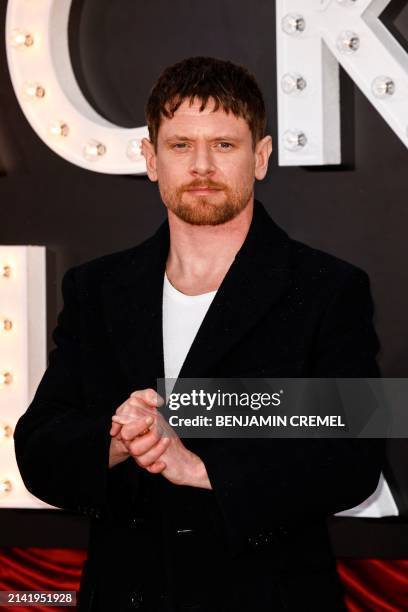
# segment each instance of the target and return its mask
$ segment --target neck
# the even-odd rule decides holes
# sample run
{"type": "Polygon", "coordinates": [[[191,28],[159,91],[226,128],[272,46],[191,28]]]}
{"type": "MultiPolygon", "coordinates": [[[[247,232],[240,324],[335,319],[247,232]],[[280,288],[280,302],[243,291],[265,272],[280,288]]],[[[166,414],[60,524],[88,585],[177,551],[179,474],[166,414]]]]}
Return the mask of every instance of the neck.
{"type": "Polygon", "coordinates": [[[220,285],[247,235],[252,220],[254,200],[252,196],[246,207],[232,220],[218,226],[200,226],[187,223],[178,218],[172,211],[168,210],[168,217],[170,233],[170,247],[166,267],[167,276],[174,287],[180,291],[189,295],[195,295],[216,290],[220,285]]]}

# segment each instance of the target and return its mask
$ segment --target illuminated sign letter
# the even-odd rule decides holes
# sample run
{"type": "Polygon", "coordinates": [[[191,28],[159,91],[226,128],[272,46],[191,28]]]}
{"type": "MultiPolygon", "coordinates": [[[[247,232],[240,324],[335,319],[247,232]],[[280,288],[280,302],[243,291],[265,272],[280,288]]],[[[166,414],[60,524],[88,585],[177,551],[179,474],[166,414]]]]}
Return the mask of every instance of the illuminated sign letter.
{"type": "Polygon", "coordinates": [[[408,55],[379,19],[379,15],[390,2],[389,0],[277,0],[277,58],[279,145],[279,165],[314,165],[337,164],[341,163],[340,130],[340,110],[338,64],[342,66],[401,140],[408,147],[408,120],[407,111],[408,89],[408,55]]]}
{"type": "Polygon", "coordinates": [[[126,129],[113,124],[98,114],[85,98],[78,85],[71,65],[68,41],[68,26],[71,0],[42,0],[38,2],[27,0],[9,0],[6,25],[6,44],[9,69],[17,98],[27,119],[42,140],[59,155],[71,163],[94,171],[111,174],[145,174],[145,161],[140,152],[140,140],[147,135],[147,127],[126,129]]]}

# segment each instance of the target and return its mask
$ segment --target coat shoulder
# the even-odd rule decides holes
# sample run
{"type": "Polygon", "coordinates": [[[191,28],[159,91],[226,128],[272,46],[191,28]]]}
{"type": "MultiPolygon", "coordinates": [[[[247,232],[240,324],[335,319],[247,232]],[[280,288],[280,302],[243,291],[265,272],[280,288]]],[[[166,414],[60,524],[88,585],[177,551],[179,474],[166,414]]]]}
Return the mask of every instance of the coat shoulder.
{"type": "Polygon", "coordinates": [[[294,239],[290,239],[292,247],[292,264],[295,277],[309,283],[318,284],[323,284],[335,288],[343,285],[352,279],[358,282],[367,284],[369,280],[368,274],[361,268],[330,253],[314,248],[294,239]]]}
{"type": "Polygon", "coordinates": [[[356,265],[329,253],[304,243],[289,235],[286,230],[276,223],[273,217],[260,202],[256,200],[254,217],[255,223],[255,242],[260,242],[261,246],[259,252],[261,256],[257,263],[262,265],[262,260],[265,259],[265,265],[269,265],[276,269],[286,270],[290,272],[291,276],[302,285],[309,286],[320,282],[325,285],[344,283],[350,278],[364,282],[368,281],[367,273],[356,265]]]}
{"type": "Polygon", "coordinates": [[[124,269],[128,270],[133,268],[136,272],[143,266],[143,262],[150,256],[152,245],[153,235],[136,246],[106,254],[80,264],[69,269],[65,275],[72,275],[79,284],[85,283],[87,284],[108,285],[112,282],[116,282],[122,275],[124,269]]]}

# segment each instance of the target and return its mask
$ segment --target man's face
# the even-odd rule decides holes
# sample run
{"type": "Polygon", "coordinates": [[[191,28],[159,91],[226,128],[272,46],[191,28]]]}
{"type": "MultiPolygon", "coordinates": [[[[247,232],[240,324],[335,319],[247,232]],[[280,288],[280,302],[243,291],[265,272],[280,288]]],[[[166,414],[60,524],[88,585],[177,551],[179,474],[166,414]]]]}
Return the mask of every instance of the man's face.
{"type": "Polygon", "coordinates": [[[245,208],[253,196],[254,179],[259,171],[259,154],[253,149],[252,136],[246,120],[220,109],[214,112],[214,103],[211,99],[204,110],[200,112],[201,100],[195,100],[191,107],[189,100],[184,100],[171,119],[163,118],[158,132],[156,152],[150,142],[145,139],[143,143],[143,152],[146,158],[149,178],[158,182],[161,197],[167,208],[185,222],[196,225],[216,225],[224,223],[232,219],[245,208]]]}

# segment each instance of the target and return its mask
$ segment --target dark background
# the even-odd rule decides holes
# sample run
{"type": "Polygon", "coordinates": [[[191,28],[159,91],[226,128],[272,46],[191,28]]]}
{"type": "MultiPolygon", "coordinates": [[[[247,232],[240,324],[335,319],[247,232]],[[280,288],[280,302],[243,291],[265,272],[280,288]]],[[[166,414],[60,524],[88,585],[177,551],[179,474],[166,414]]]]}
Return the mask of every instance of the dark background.
{"type": "MultiPolygon", "coordinates": [[[[382,346],[380,363],[384,377],[408,377],[408,247],[406,237],[408,221],[407,179],[408,150],[342,70],[341,73],[343,153],[343,164],[339,166],[308,168],[277,167],[277,123],[275,49],[275,2],[268,0],[208,0],[204,3],[185,0],[73,0],[70,24],[70,47],[75,72],[86,97],[103,116],[123,127],[144,126],[144,104],[155,79],[165,66],[191,55],[210,55],[244,64],[254,73],[264,93],[268,111],[268,127],[275,144],[275,153],[266,179],[257,185],[256,194],[274,218],[291,236],[362,267],[370,275],[376,310],[376,325],[382,346]]],[[[135,245],[153,233],[166,214],[155,186],[145,177],[103,175],[81,169],[58,157],[36,136],[20,110],[10,82],[3,43],[0,59],[0,199],[1,203],[0,244],[26,244],[45,245],[49,251],[49,315],[51,332],[61,303],[60,286],[63,273],[69,267],[98,256],[135,245]]],[[[408,513],[408,444],[404,439],[389,442],[387,477],[402,513],[408,513]]],[[[406,2],[395,0],[381,18],[408,51],[408,7],[406,2]]],[[[404,519],[383,519],[376,524],[383,529],[385,523],[398,539],[396,529],[407,528],[404,519]]],[[[0,516],[17,527],[18,523],[8,511],[1,511],[0,516]]],[[[0,22],[4,24],[7,2],[3,0],[0,6],[0,22]]],[[[338,525],[357,524],[361,519],[338,519],[338,525]]],[[[35,512],[26,515],[32,524],[35,512]]]]}

